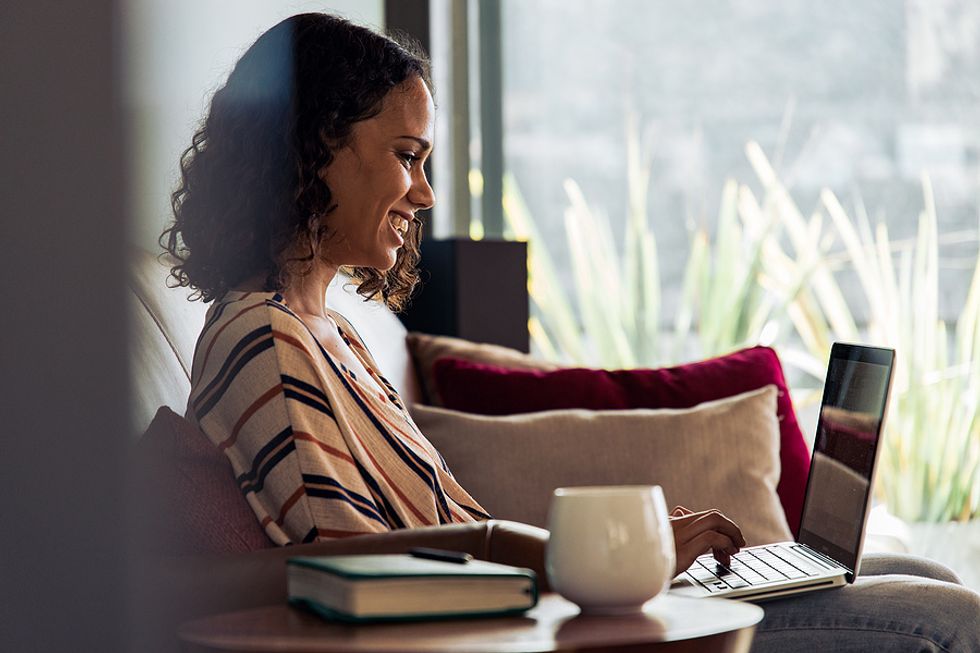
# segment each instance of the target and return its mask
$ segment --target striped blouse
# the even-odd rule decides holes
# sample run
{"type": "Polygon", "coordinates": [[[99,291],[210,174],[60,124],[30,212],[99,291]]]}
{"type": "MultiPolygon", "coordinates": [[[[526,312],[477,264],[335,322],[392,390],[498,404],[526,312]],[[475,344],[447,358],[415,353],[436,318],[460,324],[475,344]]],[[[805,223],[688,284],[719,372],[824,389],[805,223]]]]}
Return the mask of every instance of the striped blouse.
{"type": "Polygon", "coordinates": [[[279,294],[230,292],[210,308],[195,352],[187,416],[229,457],[239,486],[271,540],[280,545],[387,531],[392,529],[481,520],[490,517],[456,481],[441,456],[415,425],[393,386],[380,374],[371,355],[348,322],[332,311],[343,340],[387,394],[362,381],[328,353],[279,294]]]}

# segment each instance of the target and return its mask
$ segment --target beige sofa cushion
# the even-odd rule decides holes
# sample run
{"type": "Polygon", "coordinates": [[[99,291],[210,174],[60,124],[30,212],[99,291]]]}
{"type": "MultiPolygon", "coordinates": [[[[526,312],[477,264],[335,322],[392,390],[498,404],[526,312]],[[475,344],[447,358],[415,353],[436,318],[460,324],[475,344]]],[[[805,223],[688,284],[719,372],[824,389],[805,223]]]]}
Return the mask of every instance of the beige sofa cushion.
{"type": "Polygon", "coordinates": [[[130,413],[135,435],[145,431],[160,406],[168,406],[179,414],[183,414],[190,389],[190,377],[196,340],[204,324],[207,304],[188,301],[189,289],[168,287],[169,263],[146,251],[137,249],[130,252],[129,338],[130,370],[132,392],[130,413]]]}
{"type": "Polygon", "coordinates": [[[777,388],[771,386],[687,409],[645,409],[608,411],[562,410],[497,417],[475,415],[419,405],[411,407],[417,425],[443,455],[456,478],[495,518],[515,520],[545,527],[551,492],[558,487],[579,485],[660,484],[671,507],[679,504],[695,510],[718,508],[741,526],[749,545],[793,539],[775,490],[779,474],[779,432],[776,414],[777,388]]]}
{"type": "Polygon", "coordinates": [[[130,295],[128,299],[129,321],[129,369],[131,378],[130,419],[134,429],[134,435],[146,431],[159,407],[166,406],[183,415],[190,389],[189,375],[182,365],[179,357],[158,324],[136,295],[130,295]]]}

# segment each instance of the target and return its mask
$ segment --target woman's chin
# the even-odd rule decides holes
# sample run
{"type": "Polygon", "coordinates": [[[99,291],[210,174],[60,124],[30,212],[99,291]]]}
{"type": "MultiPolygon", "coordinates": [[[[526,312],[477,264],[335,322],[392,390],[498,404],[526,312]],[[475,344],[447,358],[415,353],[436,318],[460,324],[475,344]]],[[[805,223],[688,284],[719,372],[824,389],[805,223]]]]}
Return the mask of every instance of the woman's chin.
{"type": "Polygon", "coordinates": [[[383,273],[393,268],[397,260],[398,248],[393,247],[380,251],[376,251],[369,254],[363,254],[359,256],[351,256],[347,258],[348,262],[341,264],[344,268],[368,268],[383,273]]]}
{"type": "Polygon", "coordinates": [[[372,266],[379,272],[382,273],[389,271],[394,267],[397,261],[397,256],[398,250],[394,249],[388,252],[388,255],[378,261],[379,265],[372,266]]]}

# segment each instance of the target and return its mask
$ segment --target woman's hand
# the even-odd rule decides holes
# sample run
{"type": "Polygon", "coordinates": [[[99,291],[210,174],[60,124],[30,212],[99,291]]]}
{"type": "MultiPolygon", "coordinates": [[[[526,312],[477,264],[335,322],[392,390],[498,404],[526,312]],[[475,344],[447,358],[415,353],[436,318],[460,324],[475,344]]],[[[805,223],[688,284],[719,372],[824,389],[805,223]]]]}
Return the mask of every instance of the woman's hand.
{"type": "Polygon", "coordinates": [[[670,520],[674,536],[676,555],[675,575],[684,571],[694,562],[697,557],[711,550],[716,560],[727,566],[730,562],[730,556],[736,553],[746,543],[738,526],[717,510],[695,512],[678,505],[671,511],[670,520]]]}

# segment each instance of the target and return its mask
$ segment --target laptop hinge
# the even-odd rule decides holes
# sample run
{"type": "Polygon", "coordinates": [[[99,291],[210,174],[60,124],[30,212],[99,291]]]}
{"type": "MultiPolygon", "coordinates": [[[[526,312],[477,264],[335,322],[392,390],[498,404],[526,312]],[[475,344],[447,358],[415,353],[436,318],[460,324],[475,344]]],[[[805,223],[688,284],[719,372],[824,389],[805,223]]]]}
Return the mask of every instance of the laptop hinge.
{"type": "Polygon", "coordinates": [[[799,542],[796,547],[799,553],[815,558],[820,562],[824,563],[834,568],[841,568],[847,571],[849,575],[853,575],[853,570],[837,561],[810,547],[799,542]]]}

